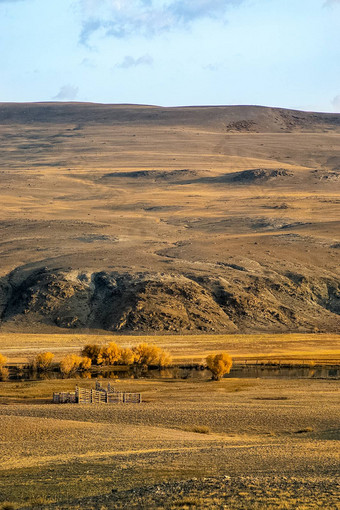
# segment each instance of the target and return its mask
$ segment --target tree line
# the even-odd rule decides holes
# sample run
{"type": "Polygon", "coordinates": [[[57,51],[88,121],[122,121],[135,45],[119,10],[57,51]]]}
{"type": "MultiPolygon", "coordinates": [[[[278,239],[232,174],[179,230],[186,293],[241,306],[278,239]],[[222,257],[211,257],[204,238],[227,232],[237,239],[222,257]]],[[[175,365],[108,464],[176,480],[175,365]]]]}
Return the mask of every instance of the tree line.
{"type": "MultiPolygon", "coordinates": [[[[105,345],[91,344],[84,345],[80,355],[74,354],[69,354],[63,357],[57,365],[61,373],[66,376],[76,372],[87,371],[93,367],[120,365],[132,367],[153,367],[164,368],[172,365],[172,357],[170,353],[155,345],[143,342],[134,347],[121,347],[113,341],[105,345]]],[[[229,354],[225,353],[207,355],[206,361],[206,365],[212,374],[212,380],[219,381],[224,375],[229,373],[232,366],[232,359],[229,354]]],[[[35,371],[42,372],[50,370],[53,366],[54,354],[50,352],[41,352],[34,357],[30,364],[30,370],[35,371]]],[[[0,381],[8,380],[9,370],[5,365],[8,359],[0,353],[0,381]]]]}

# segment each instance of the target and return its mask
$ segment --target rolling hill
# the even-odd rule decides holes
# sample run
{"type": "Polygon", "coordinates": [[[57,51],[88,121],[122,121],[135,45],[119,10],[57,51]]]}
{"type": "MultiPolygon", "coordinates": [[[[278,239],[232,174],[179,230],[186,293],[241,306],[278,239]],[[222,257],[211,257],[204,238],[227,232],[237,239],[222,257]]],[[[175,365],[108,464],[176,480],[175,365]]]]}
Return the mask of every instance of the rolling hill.
{"type": "Polygon", "coordinates": [[[340,285],[339,270],[340,226],[340,115],[248,106],[164,108],[151,106],[68,103],[36,103],[32,104],[0,104],[1,169],[0,209],[0,313],[2,330],[57,331],[63,328],[120,331],[165,332],[340,331],[340,285]]]}

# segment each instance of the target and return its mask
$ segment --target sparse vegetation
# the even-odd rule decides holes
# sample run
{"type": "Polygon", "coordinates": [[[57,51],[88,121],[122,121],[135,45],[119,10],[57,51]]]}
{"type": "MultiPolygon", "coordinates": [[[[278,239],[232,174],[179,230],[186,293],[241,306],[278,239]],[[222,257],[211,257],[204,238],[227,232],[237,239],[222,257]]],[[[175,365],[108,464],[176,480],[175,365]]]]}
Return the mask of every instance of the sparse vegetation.
{"type": "Polygon", "coordinates": [[[192,425],[194,426],[189,426],[184,429],[185,430],[190,431],[195,433],[204,434],[210,434],[211,432],[211,430],[209,426],[199,425],[192,425]]]}
{"type": "Polygon", "coordinates": [[[212,372],[212,380],[219,381],[224,375],[229,373],[232,366],[232,359],[230,355],[226,353],[222,353],[214,355],[209,355],[206,359],[208,369],[212,372]]]}
{"type": "Polygon", "coordinates": [[[7,381],[9,377],[9,369],[3,366],[0,366],[0,381],[7,381]]]}
{"type": "Polygon", "coordinates": [[[314,431],[313,427],[306,427],[298,430],[294,433],[301,434],[312,432],[314,431]]]}
{"type": "MultiPolygon", "coordinates": [[[[304,499],[317,492],[322,508],[336,507],[336,456],[330,447],[340,435],[337,429],[337,405],[333,398],[338,382],[297,380],[291,381],[224,379],[215,386],[205,381],[149,379],[114,381],[115,388],[122,391],[142,391],[145,402],[138,410],[121,406],[46,406],[54,391],[72,391],[79,381],[65,379],[4,383],[0,385],[1,396],[0,414],[3,458],[0,487],[3,500],[27,507],[40,499],[42,508],[48,506],[80,508],[101,508],[103,504],[110,508],[170,508],[173,501],[188,501],[203,498],[199,508],[214,508],[212,502],[215,497],[221,498],[218,508],[241,508],[249,501],[249,508],[255,508],[260,499],[263,508],[272,508],[274,495],[283,508],[286,501],[293,503],[286,508],[304,508],[304,499]],[[277,397],[281,395],[288,396],[294,403],[294,414],[283,402],[259,401],[255,397],[277,397]],[[306,463],[310,462],[313,449],[318,449],[310,476],[306,482],[306,463]],[[284,480],[276,470],[272,473],[273,456],[284,469],[284,480]],[[310,426],[319,432],[315,435],[295,432],[310,426]],[[221,483],[214,485],[213,477],[220,477],[221,483]],[[30,456],[22,447],[23,443],[30,448],[30,456]],[[60,486],[67,487],[67,496],[60,486]],[[118,491],[110,497],[112,488],[118,491]],[[234,393],[236,387],[243,391],[234,393]],[[302,481],[296,486],[299,476],[302,481]],[[290,475],[294,479],[288,484],[290,475]]],[[[93,381],[83,380],[81,386],[93,388],[93,381]]]]}

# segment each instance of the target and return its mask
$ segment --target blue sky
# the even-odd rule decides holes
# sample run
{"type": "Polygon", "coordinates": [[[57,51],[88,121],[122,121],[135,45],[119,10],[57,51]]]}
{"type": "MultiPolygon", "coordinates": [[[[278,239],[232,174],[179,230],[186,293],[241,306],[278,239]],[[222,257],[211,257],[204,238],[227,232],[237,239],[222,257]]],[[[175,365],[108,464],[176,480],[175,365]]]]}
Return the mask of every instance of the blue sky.
{"type": "Polygon", "coordinates": [[[188,105],[253,104],[319,111],[340,112],[340,0],[71,0],[0,0],[0,101],[86,101],[108,103],[133,103],[172,106],[188,105]]]}

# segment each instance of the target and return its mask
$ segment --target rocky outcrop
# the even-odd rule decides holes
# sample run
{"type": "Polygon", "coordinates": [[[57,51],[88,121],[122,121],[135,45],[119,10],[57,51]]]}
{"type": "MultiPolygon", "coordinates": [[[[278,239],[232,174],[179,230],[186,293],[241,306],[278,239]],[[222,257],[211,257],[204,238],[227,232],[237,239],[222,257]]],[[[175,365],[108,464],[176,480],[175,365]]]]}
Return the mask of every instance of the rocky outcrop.
{"type": "Polygon", "coordinates": [[[229,274],[228,279],[221,277],[156,273],[136,273],[60,271],[43,268],[34,270],[28,275],[23,275],[22,280],[16,275],[15,284],[11,275],[0,284],[2,313],[2,322],[19,321],[49,324],[64,328],[91,328],[112,331],[204,332],[267,331],[293,331],[336,330],[340,324],[340,285],[336,280],[325,278],[312,279],[303,275],[290,273],[280,275],[273,271],[272,275],[250,272],[246,268],[235,267],[231,264],[228,268],[229,274]]]}

